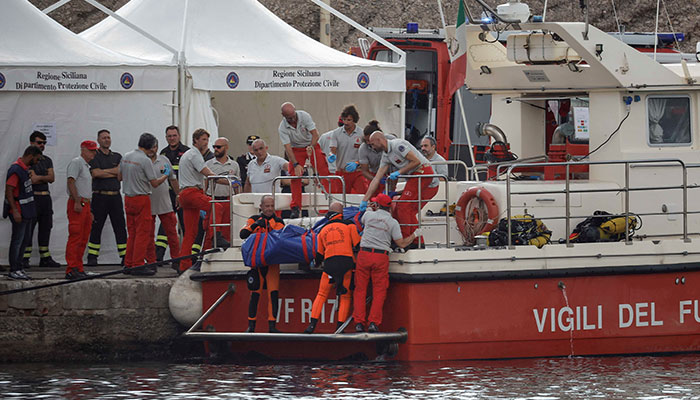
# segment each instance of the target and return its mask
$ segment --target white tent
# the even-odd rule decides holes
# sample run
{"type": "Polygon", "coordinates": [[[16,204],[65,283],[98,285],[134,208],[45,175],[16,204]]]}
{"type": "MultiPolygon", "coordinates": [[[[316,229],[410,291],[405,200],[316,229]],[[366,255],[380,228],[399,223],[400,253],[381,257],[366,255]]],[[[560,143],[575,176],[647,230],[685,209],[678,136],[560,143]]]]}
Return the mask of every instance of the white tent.
{"type": "Polygon", "coordinates": [[[149,39],[111,16],[79,35],[83,38],[122,53],[159,62],[178,62],[185,73],[180,84],[184,89],[182,131],[187,136],[196,128],[204,127],[213,134],[228,137],[235,145],[242,144],[247,135],[256,134],[268,140],[272,153],[282,154],[277,131],[281,119],[279,107],[283,101],[292,101],[299,108],[310,112],[321,133],[335,127],[342,107],[352,102],[358,106],[362,124],[377,118],[386,130],[400,134],[403,114],[401,107],[405,90],[405,66],[366,60],[331,49],[297,31],[254,0],[168,0],[132,0],[116,12],[119,16],[176,50],[178,55],[149,39]]]}
{"type": "MultiPolygon", "coordinates": [[[[59,262],[63,261],[67,234],[66,203],[66,169],[68,162],[79,154],[79,143],[86,139],[95,140],[97,131],[103,128],[111,130],[114,150],[123,153],[135,148],[139,134],[148,131],[163,139],[163,128],[173,122],[173,105],[177,82],[177,68],[122,55],[100,47],[79,37],[46,16],[26,0],[4,0],[0,14],[0,34],[3,39],[0,45],[0,171],[0,178],[4,183],[7,169],[29,144],[29,134],[36,129],[45,131],[50,139],[45,153],[54,160],[55,182],[50,185],[54,208],[54,221],[50,249],[53,256],[59,262]]],[[[10,221],[3,218],[0,222],[0,262],[6,263],[11,229],[10,221]]],[[[111,227],[108,223],[103,230],[103,249],[116,249],[111,227]]],[[[117,254],[115,250],[101,253],[101,261],[119,261],[117,254]]],[[[34,244],[36,258],[38,245],[34,244]]]]}

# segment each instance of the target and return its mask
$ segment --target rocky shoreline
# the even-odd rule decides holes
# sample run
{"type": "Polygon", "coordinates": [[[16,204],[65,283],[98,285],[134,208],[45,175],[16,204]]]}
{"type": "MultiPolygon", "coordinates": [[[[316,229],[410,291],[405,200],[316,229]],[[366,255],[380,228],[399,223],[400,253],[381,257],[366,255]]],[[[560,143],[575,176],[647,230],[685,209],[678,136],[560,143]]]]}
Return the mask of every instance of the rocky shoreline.
{"type": "MultiPolygon", "coordinates": [[[[374,27],[402,27],[408,22],[418,22],[422,28],[440,28],[442,24],[436,0],[418,0],[409,2],[394,0],[377,0],[372,2],[331,0],[332,6],[365,26],[374,27]]],[[[589,22],[604,31],[618,31],[618,26],[615,15],[621,27],[628,32],[653,32],[657,1],[652,0],[589,0],[589,22]]],[[[671,32],[670,20],[675,31],[686,33],[686,41],[680,44],[684,52],[695,52],[695,41],[700,40],[700,20],[697,16],[697,2],[674,2],[670,8],[663,2],[660,12],[659,31],[671,32]]],[[[259,0],[271,11],[291,25],[313,38],[319,38],[319,8],[309,0],[259,0]]],[[[73,1],[52,12],[50,16],[74,32],[81,32],[104,18],[105,14],[83,1],[73,1]]],[[[553,21],[583,21],[584,17],[577,1],[548,1],[547,19],[553,21]]],[[[333,16],[331,24],[332,47],[346,52],[349,47],[357,45],[358,31],[333,16]]],[[[458,0],[442,0],[446,20],[448,24],[456,23],[458,0]]],[[[128,0],[99,0],[102,5],[114,10],[126,4],[128,0]]],[[[525,0],[534,14],[542,14],[544,1],[525,0]]],[[[29,0],[35,5],[42,9],[53,4],[58,0],[29,0]]],[[[492,7],[506,0],[487,0],[492,7]]],[[[468,2],[469,8],[476,12],[475,2],[468,2]]]]}

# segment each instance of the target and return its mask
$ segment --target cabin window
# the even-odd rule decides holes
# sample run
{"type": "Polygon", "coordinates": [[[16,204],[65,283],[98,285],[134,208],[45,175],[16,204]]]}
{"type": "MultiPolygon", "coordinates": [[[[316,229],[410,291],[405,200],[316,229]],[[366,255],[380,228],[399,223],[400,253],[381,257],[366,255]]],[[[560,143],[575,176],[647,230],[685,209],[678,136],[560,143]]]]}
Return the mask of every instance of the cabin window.
{"type": "Polygon", "coordinates": [[[648,142],[650,146],[678,146],[691,144],[690,115],[690,101],[689,97],[681,96],[667,96],[663,97],[649,96],[647,100],[648,142]]]}

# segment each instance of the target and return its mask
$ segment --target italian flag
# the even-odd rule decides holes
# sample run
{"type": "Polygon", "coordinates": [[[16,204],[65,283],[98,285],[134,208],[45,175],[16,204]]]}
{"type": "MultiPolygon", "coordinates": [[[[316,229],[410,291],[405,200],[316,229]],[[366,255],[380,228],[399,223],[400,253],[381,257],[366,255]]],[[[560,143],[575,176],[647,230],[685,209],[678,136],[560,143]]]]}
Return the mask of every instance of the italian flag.
{"type": "Polygon", "coordinates": [[[458,89],[464,85],[466,74],[466,50],[467,46],[466,39],[466,18],[464,4],[464,0],[459,0],[459,6],[458,17],[457,19],[455,37],[457,41],[457,47],[455,52],[454,48],[450,53],[451,59],[451,64],[448,79],[448,89],[450,95],[454,94],[458,89]]]}

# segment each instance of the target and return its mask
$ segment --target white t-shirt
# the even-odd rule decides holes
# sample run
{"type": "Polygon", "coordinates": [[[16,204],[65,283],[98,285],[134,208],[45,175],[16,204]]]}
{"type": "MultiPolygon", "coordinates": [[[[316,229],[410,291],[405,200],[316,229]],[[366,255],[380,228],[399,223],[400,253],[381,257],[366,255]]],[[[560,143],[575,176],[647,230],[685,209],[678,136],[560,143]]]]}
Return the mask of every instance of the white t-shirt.
{"type": "MultiPolygon", "coordinates": [[[[227,160],[223,163],[219,162],[216,158],[212,158],[205,163],[208,168],[216,175],[222,176],[227,175],[233,175],[240,181],[240,168],[237,162],[227,157],[227,160]]],[[[216,185],[215,196],[220,197],[229,196],[229,189],[225,185],[217,183],[216,185]]],[[[207,194],[211,196],[211,188],[207,188],[207,194]]],[[[208,183],[211,184],[211,179],[208,183]]]]}
{"type": "Polygon", "coordinates": [[[364,228],[360,244],[360,246],[370,248],[382,250],[391,251],[391,240],[398,240],[403,237],[401,231],[399,223],[392,217],[390,213],[379,208],[377,211],[366,211],[362,218],[364,228]]]}
{"type": "Polygon", "coordinates": [[[169,181],[178,179],[176,177],[175,171],[167,157],[160,154],[152,164],[154,170],[157,176],[162,175],[166,165],[170,166],[170,170],[167,181],[157,187],[152,189],[151,198],[151,215],[159,215],[166,214],[174,211],[169,193],[169,181]]]}
{"type": "Polygon", "coordinates": [[[120,169],[123,184],[122,188],[124,195],[130,197],[148,195],[152,194],[152,187],[150,181],[158,178],[153,167],[153,163],[144,152],[139,149],[135,149],[125,154],[121,160],[120,169]]]}
{"type": "Polygon", "coordinates": [[[359,162],[359,156],[358,151],[363,141],[363,131],[356,125],[354,131],[349,134],[346,131],[344,126],[338,127],[332,131],[330,143],[330,147],[336,147],[336,162],[339,169],[344,170],[347,163],[350,162],[359,162]]]}
{"type": "MultiPolygon", "coordinates": [[[[429,165],[429,162],[422,153],[406,140],[400,139],[387,140],[387,150],[382,153],[381,166],[388,165],[393,165],[398,169],[400,169],[408,164],[409,162],[405,156],[410,152],[416,156],[420,163],[415,169],[408,172],[411,174],[422,167],[422,165],[429,165]]],[[[438,185],[439,181],[436,177],[431,182],[430,187],[434,187],[438,185]]]]}
{"type": "Polygon", "coordinates": [[[179,180],[180,188],[194,187],[203,188],[204,175],[200,171],[206,167],[206,165],[202,155],[197,148],[193,147],[188,150],[181,156],[179,166],[179,180]]]}
{"type": "MultiPolygon", "coordinates": [[[[78,195],[82,198],[91,199],[92,195],[92,179],[89,165],[82,156],[78,156],[70,161],[67,168],[67,178],[74,178],[78,195]]],[[[71,192],[67,190],[69,198],[71,192]]]]}
{"type": "MultiPolygon", "coordinates": [[[[320,148],[323,154],[327,156],[331,154],[330,149],[331,134],[333,133],[333,130],[325,133],[320,136],[318,142],[320,148]]],[[[330,163],[329,164],[326,159],[327,165],[328,163],[329,172],[335,173],[337,169],[336,166],[336,162],[330,163]]]]}
{"type": "MultiPolygon", "coordinates": [[[[257,158],[253,158],[248,165],[248,173],[247,178],[250,183],[252,193],[272,193],[272,185],[274,178],[282,175],[282,171],[286,170],[287,162],[286,160],[280,157],[268,154],[262,164],[259,164],[257,158]]],[[[281,194],[281,185],[278,179],[277,184],[276,192],[281,194]]]]}
{"type": "Polygon", "coordinates": [[[281,142],[284,145],[289,144],[294,148],[303,148],[308,146],[311,144],[312,136],[310,132],[316,128],[315,124],[310,114],[302,110],[297,110],[297,124],[296,128],[292,126],[284,119],[282,120],[278,129],[281,142]]]}
{"type": "MultiPolygon", "coordinates": [[[[444,174],[444,175],[449,177],[448,172],[448,168],[447,164],[442,164],[438,165],[432,165],[433,170],[437,174],[444,174]]],[[[441,155],[436,152],[435,152],[433,156],[429,161],[434,162],[444,162],[445,160],[441,155]]]]}

